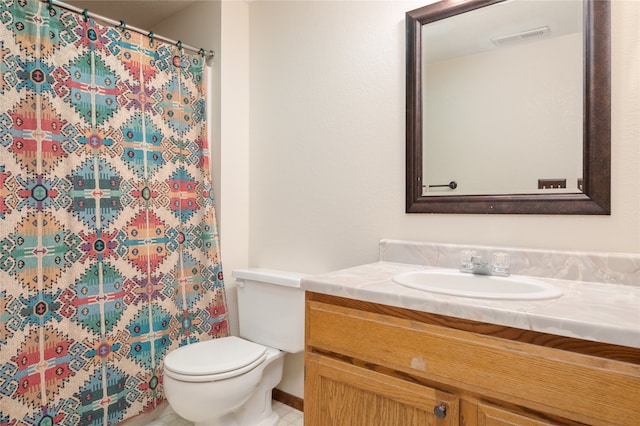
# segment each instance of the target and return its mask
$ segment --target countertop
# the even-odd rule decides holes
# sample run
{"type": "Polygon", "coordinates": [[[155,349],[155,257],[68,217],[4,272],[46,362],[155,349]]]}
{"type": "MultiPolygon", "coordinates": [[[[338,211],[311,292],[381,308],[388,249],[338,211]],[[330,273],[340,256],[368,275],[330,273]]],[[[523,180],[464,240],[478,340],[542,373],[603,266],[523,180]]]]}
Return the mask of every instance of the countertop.
{"type": "Polygon", "coordinates": [[[405,272],[433,268],[426,266],[381,261],[338,271],[304,277],[301,284],[303,290],[387,305],[517,328],[611,344],[640,348],[640,287],[616,284],[610,284],[535,277],[536,279],[550,283],[562,289],[563,295],[555,299],[535,301],[511,301],[470,298],[430,293],[401,286],[391,281],[394,275],[405,272]]]}

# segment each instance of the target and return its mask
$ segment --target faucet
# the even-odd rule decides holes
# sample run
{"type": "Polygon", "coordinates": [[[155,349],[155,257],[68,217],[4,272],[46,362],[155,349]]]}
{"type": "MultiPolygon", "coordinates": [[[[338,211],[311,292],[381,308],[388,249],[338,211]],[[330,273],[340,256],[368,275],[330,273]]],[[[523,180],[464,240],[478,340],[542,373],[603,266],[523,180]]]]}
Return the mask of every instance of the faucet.
{"type": "Polygon", "coordinates": [[[493,263],[490,263],[474,253],[465,251],[463,253],[460,271],[461,272],[483,275],[504,276],[510,276],[509,265],[510,260],[508,253],[498,252],[492,254],[493,263]]]}

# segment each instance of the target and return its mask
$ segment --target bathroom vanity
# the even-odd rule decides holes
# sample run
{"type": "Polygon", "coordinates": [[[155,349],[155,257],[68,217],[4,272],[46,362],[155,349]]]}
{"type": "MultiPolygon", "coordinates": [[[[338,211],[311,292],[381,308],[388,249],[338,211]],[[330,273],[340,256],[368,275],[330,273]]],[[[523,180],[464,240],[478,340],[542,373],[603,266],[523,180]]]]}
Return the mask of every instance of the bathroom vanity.
{"type": "MultiPolygon", "coordinates": [[[[398,273],[428,268],[424,265],[389,262],[381,262],[305,278],[301,284],[306,290],[305,425],[363,425],[537,425],[560,424],[637,425],[640,418],[640,289],[633,285],[606,284],[562,279],[547,279],[564,292],[562,296],[551,300],[531,301],[486,300],[428,293],[400,286],[391,280],[398,273]]],[[[631,271],[633,281],[637,278],[637,269],[631,271]]]]}

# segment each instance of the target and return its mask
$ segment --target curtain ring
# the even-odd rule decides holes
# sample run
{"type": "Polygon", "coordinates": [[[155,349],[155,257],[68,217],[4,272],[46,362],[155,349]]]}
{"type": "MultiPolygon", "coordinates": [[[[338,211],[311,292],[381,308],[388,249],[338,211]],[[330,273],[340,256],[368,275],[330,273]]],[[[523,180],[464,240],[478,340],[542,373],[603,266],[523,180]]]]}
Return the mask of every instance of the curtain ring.
{"type": "Polygon", "coordinates": [[[122,20],[120,20],[120,25],[122,29],[122,31],[126,31],[126,22],[122,20]]]}
{"type": "Polygon", "coordinates": [[[205,56],[205,52],[204,48],[200,48],[199,53],[204,59],[205,56]]]}
{"type": "Polygon", "coordinates": [[[182,43],[179,39],[176,44],[179,50],[182,50],[182,43]]]}
{"type": "Polygon", "coordinates": [[[86,8],[83,10],[84,22],[88,22],[88,9],[86,8]]]}
{"type": "Polygon", "coordinates": [[[152,44],[154,41],[154,33],[155,32],[151,31],[148,33],[148,37],[149,37],[152,44]]]}

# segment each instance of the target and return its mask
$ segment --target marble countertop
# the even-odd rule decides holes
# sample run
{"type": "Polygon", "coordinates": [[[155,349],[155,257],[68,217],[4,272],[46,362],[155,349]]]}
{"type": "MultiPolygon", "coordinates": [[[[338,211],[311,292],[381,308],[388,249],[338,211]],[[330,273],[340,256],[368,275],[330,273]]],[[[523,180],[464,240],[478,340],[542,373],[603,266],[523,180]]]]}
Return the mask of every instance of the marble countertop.
{"type": "Polygon", "coordinates": [[[603,284],[591,282],[536,277],[536,279],[550,283],[562,289],[563,295],[555,299],[535,301],[511,301],[470,298],[429,293],[405,287],[393,282],[392,277],[398,273],[433,268],[426,266],[381,261],[338,271],[305,277],[302,281],[302,289],[309,291],[449,316],[569,337],[632,347],[640,348],[640,287],[615,284],[603,284]]]}

